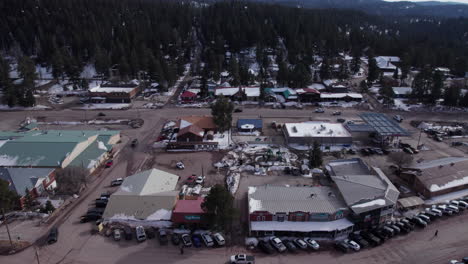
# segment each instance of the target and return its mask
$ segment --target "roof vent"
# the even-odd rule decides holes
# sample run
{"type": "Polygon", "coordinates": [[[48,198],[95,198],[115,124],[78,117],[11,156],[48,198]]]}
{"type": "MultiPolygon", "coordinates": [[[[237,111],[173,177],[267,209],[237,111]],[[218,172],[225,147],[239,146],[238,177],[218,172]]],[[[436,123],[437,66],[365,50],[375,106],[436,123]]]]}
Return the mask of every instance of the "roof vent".
{"type": "Polygon", "coordinates": [[[314,192],[313,194],[312,192],[310,195],[310,198],[314,198],[315,196],[314,192]]]}
{"type": "Polygon", "coordinates": [[[296,126],[293,126],[292,129],[294,133],[297,133],[298,132],[296,126]]]}

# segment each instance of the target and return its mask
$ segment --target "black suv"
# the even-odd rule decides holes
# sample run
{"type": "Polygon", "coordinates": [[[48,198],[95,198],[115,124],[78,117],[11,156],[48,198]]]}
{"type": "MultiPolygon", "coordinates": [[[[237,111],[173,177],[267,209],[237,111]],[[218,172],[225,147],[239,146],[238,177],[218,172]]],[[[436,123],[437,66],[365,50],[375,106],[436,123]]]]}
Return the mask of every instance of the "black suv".
{"type": "Polygon", "coordinates": [[[50,231],[48,235],[47,242],[48,244],[52,244],[57,242],[58,238],[58,229],[57,227],[53,227],[50,231]]]}

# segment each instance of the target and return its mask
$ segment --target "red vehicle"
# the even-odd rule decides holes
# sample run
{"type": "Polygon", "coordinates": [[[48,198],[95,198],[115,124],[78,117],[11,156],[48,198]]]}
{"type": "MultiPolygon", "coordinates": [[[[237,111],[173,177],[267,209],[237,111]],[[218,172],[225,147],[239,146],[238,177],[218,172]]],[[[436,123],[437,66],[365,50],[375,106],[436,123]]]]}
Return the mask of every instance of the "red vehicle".
{"type": "Polygon", "coordinates": [[[196,175],[193,174],[187,178],[186,183],[189,184],[194,184],[197,178],[196,175]]]}
{"type": "Polygon", "coordinates": [[[108,168],[112,166],[113,164],[113,160],[110,160],[106,162],[105,167],[108,168]]]}

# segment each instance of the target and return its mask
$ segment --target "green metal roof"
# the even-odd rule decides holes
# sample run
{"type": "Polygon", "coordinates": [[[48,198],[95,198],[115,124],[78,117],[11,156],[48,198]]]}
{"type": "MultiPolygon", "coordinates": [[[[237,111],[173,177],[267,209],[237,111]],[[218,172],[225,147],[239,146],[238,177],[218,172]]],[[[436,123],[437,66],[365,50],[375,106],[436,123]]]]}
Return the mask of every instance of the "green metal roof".
{"type": "Polygon", "coordinates": [[[92,136],[97,135],[103,143],[108,143],[109,138],[120,133],[120,131],[110,130],[45,130],[35,130],[37,131],[18,132],[0,131],[0,140],[5,140],[9,139],[14,138],[18,141],[29,142],[81,142],[86,139],[92,136]]]}
{"type": "Polygon", "coordinates": [[[46,167],[59,167],[67,156],[71,153],[78,143],[74,142],[27,142],[15,140],[5,142],[1,148],[0,146],[0,166],[23,166],[46,167]]]}
{"type": "Polygon", "coordinates": [[[102,143],[98,143],[103,141],[96,140],[87,148],[74,159],[69,165],[69,166],[73,166],[82,167],[85,169],[90,169],[94,166],[96,161],[104,154],[109,150],[113,147],[113,146],[102,143]]]}

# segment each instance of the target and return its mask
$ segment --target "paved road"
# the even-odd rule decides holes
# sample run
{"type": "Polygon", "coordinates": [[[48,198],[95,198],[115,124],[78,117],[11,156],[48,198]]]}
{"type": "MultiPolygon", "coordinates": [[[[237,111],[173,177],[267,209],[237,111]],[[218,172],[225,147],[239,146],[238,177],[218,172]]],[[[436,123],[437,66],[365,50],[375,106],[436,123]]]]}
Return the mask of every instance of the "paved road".
{"type": "MultiPolygon", "coordinates": [[[[106,112],[106,118],[115,119],[127,119],[142,117],[145,121],[143,127],[138,129],[125,128],[122,132],[125,141],[117,147],[122,149],[112,168],[104,170],[99,180],[90,185],[89,194],[74,210],[59,219],[60,242],[54,245],[40,248],[38,253],[41,264],[54,263],[166,263],[223,263],[229,255],[244,251],[244,249],[235,247],[220,249],[187,250],[182,257],[176,247],[161,248],[155,241],[148,241],[141,244],[122,242],[118,244],[98,235],[90,235],[91,224],[79,224],[78,220],[98,194],[108,189],[107,185],[113,179],[131,174],[137,171],[145,160],[151,156],[151,145],[166,119],[175,119],[179,116],[209,114],[210,109],[189,109],[170,107],[153,110],[147,109],[120,111],[88,111],[88,118],[100,112],[106,112]],[[138,138],[141,144],[134,150],[124,144],[133,138],[138,138]]],[[[468,212],[464,215],[443,220],[429,227],[426,232],[418,231],[405,238],[402,237],[391,241],[382,247],[344,256],[333,253],[306,254],[274,256],[259,255],[258,263],[416,263],[444,263],[452,257],[460,257],[468,251],[468,229],[464,224],[468,219],[468,212]],[[440,230],[440,237],[430,240],[431,236],[436,228],[440,230]]],[[[0,130],[15,129],[20,121],[27,115],[46,117],[46,121],[74,121],[83,120],[83,111],[65,110],[61,111],[5,112],[0,112],[0,130]]],[[[278,110],[245,107],[243,113],[235,114],[235,117],[281,117],[293,120],[299,117],[310,117],[323,120],[334,120],[331,109],[324,114],[316,114],[311,110],[278,110]]],[[[401,113],[407,120],[420,120],[467,121],[465,116],[453,114],[412,113],[401,113]]],[[[0,257],[0,263],[36,263],[34,248],[29,248],[23,252],[10,257],[0,257]]],[[[357,119],[360,111],[353,109],[345,109],[343,115],[345,119],[357,119]]]]}

